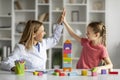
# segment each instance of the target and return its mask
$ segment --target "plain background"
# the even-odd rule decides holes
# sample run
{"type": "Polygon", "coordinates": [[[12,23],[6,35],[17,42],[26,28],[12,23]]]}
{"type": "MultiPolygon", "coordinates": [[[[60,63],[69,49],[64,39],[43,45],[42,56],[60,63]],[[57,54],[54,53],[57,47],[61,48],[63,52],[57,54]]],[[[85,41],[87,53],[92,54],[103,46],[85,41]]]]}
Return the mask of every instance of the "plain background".
{"type": "Polygon", "coordinates": [[[110,57],[113,63],[114,68],[120,68],[120,0],[107,0],[106,4],[107,2],[106,9],[106,19],[107,33],[108,37],[107,35],[107,46],[110,57]]]}

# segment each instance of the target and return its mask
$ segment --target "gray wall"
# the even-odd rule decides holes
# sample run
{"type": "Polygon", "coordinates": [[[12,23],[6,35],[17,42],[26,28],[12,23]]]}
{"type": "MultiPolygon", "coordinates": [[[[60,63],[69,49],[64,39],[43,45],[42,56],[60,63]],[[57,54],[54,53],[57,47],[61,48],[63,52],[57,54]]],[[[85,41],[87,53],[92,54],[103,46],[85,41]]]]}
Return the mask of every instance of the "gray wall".
{"type": "Polygon", "coordinates": [[[114,68],[120,68],[120,0],[107,0],[107,3],[106,8],[107,6],[106,11],[106,17],[107,31],[107,36],[108,34],[107,39],[107,45],[109,54],[114,66],[114,68]]]}

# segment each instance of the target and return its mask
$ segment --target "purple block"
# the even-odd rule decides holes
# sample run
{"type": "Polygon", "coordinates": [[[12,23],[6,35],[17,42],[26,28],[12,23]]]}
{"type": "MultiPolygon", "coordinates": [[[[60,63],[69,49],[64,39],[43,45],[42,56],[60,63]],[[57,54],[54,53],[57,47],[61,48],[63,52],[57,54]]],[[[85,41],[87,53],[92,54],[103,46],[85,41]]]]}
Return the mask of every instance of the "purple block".
{"type": "Polygon", "coordinates": [[[64,44],[64,50],[68,49],[71,50],[71,46],[72,48],[71,44],[64,44]]]}
{"type": "Polygon", "coordinates": [[[104,69],[102,69],[101,72],[101,74],[107,74],[107,71],[104,69]]]}

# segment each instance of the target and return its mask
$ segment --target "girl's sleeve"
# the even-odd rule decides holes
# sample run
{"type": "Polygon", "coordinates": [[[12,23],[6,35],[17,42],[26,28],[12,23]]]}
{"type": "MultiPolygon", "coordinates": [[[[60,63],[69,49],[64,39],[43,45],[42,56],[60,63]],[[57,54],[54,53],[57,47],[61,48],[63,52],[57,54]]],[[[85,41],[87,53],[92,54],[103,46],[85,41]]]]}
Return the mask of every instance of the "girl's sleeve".
{"type": "Polygon", "coordinates": [[[81,44],[82,46],[86,46],[89,41],[87,38],[81,38],[81,44]]]}
{"type": "Polygon", "coordinates": [[[56,24],[52,27],[54,28],[55,28],[55,29],[52,36],[50,37],[45,40],[46,44],[46,49],[48,49],[54,47],[59,41],[61,37],[63,28],[63,24],[58,25],[60,24],[56,24]]]}
{"type": "Polygon", "coordinates": [[[5,59],[5,60],[1,62],[0,67],[1,69],[6,70],[11,70],[11,68],[15,66],[14,62],[15,60],[19,60],[19,55],[18,55],[20,51],[21,50],[17,47],[16,47],[9,57],[5,59]]]}
{"type": "Polygon", "coordinates": [[[106,48],[107,47],[103,47],[102,53],[101,57],[102,59],[109,56],[108,53],[108,52],[106,48]]]}

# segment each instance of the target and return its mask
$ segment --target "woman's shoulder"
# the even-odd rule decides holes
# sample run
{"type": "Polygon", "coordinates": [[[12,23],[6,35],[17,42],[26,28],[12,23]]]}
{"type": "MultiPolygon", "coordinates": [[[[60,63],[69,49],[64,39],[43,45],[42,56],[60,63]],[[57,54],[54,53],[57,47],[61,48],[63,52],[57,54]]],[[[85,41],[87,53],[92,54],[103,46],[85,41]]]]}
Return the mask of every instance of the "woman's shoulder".
{"type": "Polygon", "coordinates": [[[17,43],[15,46],[15,50],[16,48],[23,49],[26,47],[22,44],[17,43]]]}

